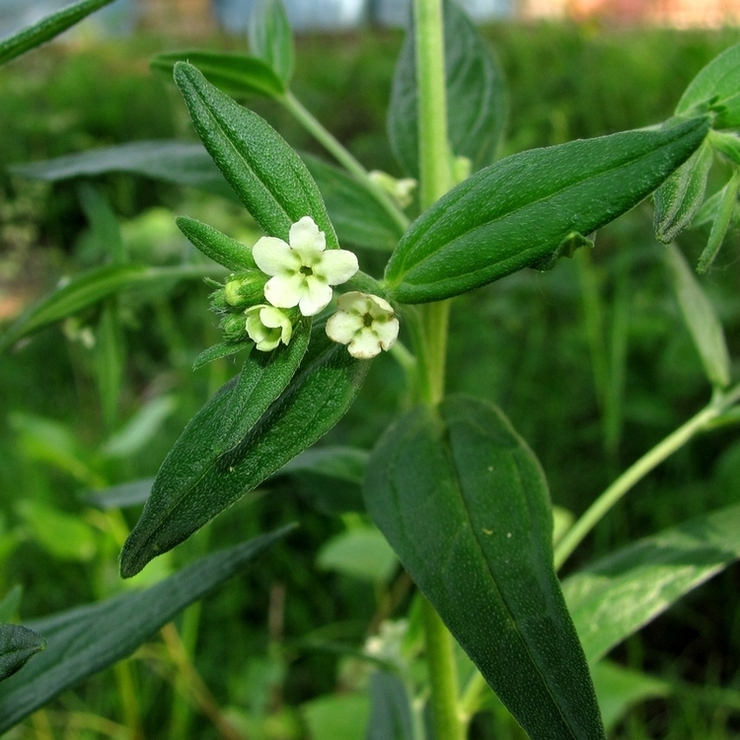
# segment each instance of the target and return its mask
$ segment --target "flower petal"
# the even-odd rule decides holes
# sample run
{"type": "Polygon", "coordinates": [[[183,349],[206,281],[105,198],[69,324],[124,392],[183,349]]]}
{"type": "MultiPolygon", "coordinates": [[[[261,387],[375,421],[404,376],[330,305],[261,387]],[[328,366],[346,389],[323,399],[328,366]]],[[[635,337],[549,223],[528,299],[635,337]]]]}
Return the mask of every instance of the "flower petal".
{"type": "Polygon", "coordinates": [[[355,254],[347,250],[340,250],[329,250],[323,253],[320,264],[315,269],[316,272],[321,274],[329,285],[336,285],[344,283],[348,280],[358,271],[359,267],[358,261],[355,254]]]}
{"type": "Polygon", "coordinates": [[[271,278],[266,284],[264,290],[264,295],[268,302],[274,306],[281,308],[291,308],[299,304],[299,302],[307,293],[307,289],[305,277],[299,273],[289,275],[283,274],[279,274],[271,278]]]}
{"type": "Polygon", "coordinates": [[[255,244],[252,251],[255,262],[261,271],[272,276],[278,275],[287,271],[295,272],[299,270],[301,266],[300,258],[285,241],[276,237],[263,236],[255,244]]]}
{"type": "Polygon", "coordinates": [[[331,340],[341,344],[348,344],[364,326],[361,314],[338,311],[329,318],[326,324],[325,330],[327,335],[331,340]]]}
{"type": "Polygon", "coordinates": [[[365,327],[359,332],[358,332],[353,340],[348,346],[348,350],[351,355],[358,359],[370,359],[379,354],[382,348],[379,340],[374,331],[369,327],[365,327]]]}
{"type": "Polygon", "coordinates": [[[381,345],[383,350],[389,350],[396,340],[399,332],[399,323],[398,319],[394,318],[388,321],[374,321],[372,327],[381,345]]]}
{"type": "Polygon", "coordinates": [[[298,304],[302,315],[307,316],[312,316],[317,314],[329,304],[333,296],[333,290],[329,285],[313,276],[308,276],[305,280],[306,290],[299,300],[298,304]]]}
{"type": "Polygon", "coordinates": [[[324,251],[326,246],[325,233],[319,230],[312,218],[308,216],[304,216],[290,227],[289,234],[290,247],[298,253],[305,264],[310,266],[319,259],[320,253],[324,251]]]}

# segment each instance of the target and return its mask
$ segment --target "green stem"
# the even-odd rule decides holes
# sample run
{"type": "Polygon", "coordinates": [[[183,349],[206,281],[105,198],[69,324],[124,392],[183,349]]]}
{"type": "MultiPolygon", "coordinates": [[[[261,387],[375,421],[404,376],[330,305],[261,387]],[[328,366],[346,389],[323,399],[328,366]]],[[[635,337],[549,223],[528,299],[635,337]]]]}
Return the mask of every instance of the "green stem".
{"type": "Polygon", "coordinates": [[[740,385],[727,392],[716,394],[709,404],[644,455],[631,466],[608,487],[565,535],[556,548],[554,560],[556,570],[559,569],[585,537],[612,507],[635,485],[657,466],[685,444],[699,432],[705,429],[712,421],[740,399],[740,385]]]}
{"type": "Polygon", "coordinates": [[[352,155],[301,103],[289,90],[280,100],[283,105],[296,119],[344,168],[358,179],[398,225],[403,233],[408,228],[409,220],[403,212],[379,186],[371,180],[366,170],[352,155]]]}

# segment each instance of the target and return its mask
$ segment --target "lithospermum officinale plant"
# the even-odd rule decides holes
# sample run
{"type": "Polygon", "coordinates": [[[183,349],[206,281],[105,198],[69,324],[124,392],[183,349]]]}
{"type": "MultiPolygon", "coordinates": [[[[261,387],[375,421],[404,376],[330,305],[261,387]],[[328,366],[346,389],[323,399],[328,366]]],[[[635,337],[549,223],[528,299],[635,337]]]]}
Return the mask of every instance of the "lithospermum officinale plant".
{"type": "MultiPolygon", "coordinates": [[[[685,593],[739,556],[740,507],[729,507],[627,548],[559,583],[556,571],[600,519],[636,482],[700,431],[737,418],[740,386],[733,386],[722,328],[684,258],[670,242],[694,221],[714,224],[698,271],[710,267],[736,208],[740,171],[740,45],[725,51],[698,74],[677,104],[674,117],[660,125],[496,158],[506,112],[501,70],[471,21],[453,0],[417,0],[394,80],[389,117],[389,140],[407,179],[366,171],[306,110],[289,90],[294,50],[285,12],[279,0],[257,2],[250,31],[252,57],[195,51],[159,55],[152,66],[172,71],[205,150],[266,235],[251,248],[192,218],[180,217],[178,227],[196,247],[229,271],[223,282],[208,278],[224,341],[201,352],[196,366],[237,352],[245,355],[239,372],[196,414],[161,466],[142,514],[121,553],[121,575],[131,577],[291,461],[335,425],[353,403],[374,356],[389,350],[405,371],[413,406],[384,432],[368,460],[364,486],[365,506],[418,588],[413,615],[422,624],[429,690],[419,692],[400,662],[389,661],[372,684],[371,738],[462,740],[488,684],[532,739],[605,738],[590,672],[609,650],[685,593]],[[526,268],[548,269],[575,250],[593,248],[593,233],[653,194],[655,223],[679,302],[714,393],[709,404],[617,478],[553,547],[553,514],[545,477],[536,457],[497,407],[478,398],[446,394],[444,377],[448,316],[454,297],[526,268]],[[284,105],[332,154],[342,169],[299,155],[262,119],[227,95],[264,95],[284,105]],[[365,274],[353,252],[339,245],[346,242],[392,249],[383,275],[365,274]],[[725,189],[705,200],[706,177],[715,155],[725,157],[733,173],[725,189]],[[475,666],[461,686],[455,643],[459,643],[475,666]],[[414,692],[428,700],[426,719],[414,692]],[[418,184],[418,202],[411,204],[412,185],[418,184]]],[[[72,683],[131,651],[146,635],[277,538],[281,530],[202,560],[149,590],[25,627],[2,625],[0,649],[0,731],[72,683]],[[82,647],[72,672],[63,648],[74,636],[82,647]],[[153,622],[143,605],[161,609],[153,622]]],[[[203,178],[213,178],[203,148],[163,142],[65,159],[66,172],[127,169],[198,184],[181,174],[197,161],[203,178]]],[[[159,277],[128,266],[79,278],[33,308],[4,336],[3,347],[36,328],[138,281],[159,277]]],[[[8,57],[35,44],[22,45],[4,42],[8,57]]],[[[54,162],[26,168],[42,176],[54,162]]],[[[104,1],[74,5],[88,13],[104,1]]]]}

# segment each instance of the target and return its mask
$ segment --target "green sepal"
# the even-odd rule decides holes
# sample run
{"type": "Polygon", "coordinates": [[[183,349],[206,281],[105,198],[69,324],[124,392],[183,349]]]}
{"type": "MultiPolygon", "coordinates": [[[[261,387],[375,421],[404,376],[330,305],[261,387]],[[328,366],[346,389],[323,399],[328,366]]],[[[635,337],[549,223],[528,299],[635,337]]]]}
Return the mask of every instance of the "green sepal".
{"type": "Polygon", "coordinates": [[[270,125],[256,114],[239,105],[208,82],[202,74],[192,65],[180,62],[175,65],[174,78],[183,95],[197,133],[217,165],[256,221],[267,234],[288,241],[290,226],[305,216],[310,216],[325,235],[327,248],[338,248],[338,241],[324,204],[318,187],[300,158],[270,125]]]}
{"type": "Polygon", "coordinates": [[[191,369],[196,370],[211,362],[231,355],[254,346],[254,342],[250,340],[246,340],[239,342],[227,343],[225,342],[214,345],[201,352],[196,358],[191,369]]]}
{"type": "Polygon", "coordinates": [[[732,176],[720,193],[718,206],[707,243],[705,248],[700,256],[697,266],[697,272],[702,273],[706,272],[712,264],[720,249],[736,208],[740,189],[740,168],[735,168],[732,176]]]}
{"type": "Polygon", "coordinates": [[[707,133],[710,121],[704,116],[668,128],[632,131],[514,154],[477,173],[447,193],[410,226],[387,265],[386,276],[391,297],[403,304],[442,300],[499,279],[557,251],[571,233],[590,234],[634,206],[655,189],[700,146],[707,133]]]}
{"type": "Polygon", "coordinates": [[[45,648],[47,642],[40,635],[24,626],[12,624],[0,624],[0,682],[18,671],[31,657],[45,648]]]}
{"type": "Polygon", "coordinates": [[[204,254],[228,269],[236,272],[257,268],[250,248],[238,241],[224,234],[213,227],[187,216],[176,217],[176,225],[189,241],[204,254]]]}
{"type": "Polygon", "coordinates": [[[365,501],[369,514],[386,536],[403,565],[492,688],[533,740],[560,738],[605,738],[586,662],[554,572],[552,544],[553,525],[546,479],[534,455],[495,406],[477,399],[451,395],[435,407],[420,407],[409,412],[383,434],[370,459],[365,485],[365,501]]]}
{"type": "Polygon", "coordinates": [[[294,61],[294,52],[293,39],[289,21],[285,8],[281,0],[258,0],[252,7],[248,29],[248,35],[249,47],[253,54],[263,60],[275,73],[287,88],[293,73],[294,61]]]}

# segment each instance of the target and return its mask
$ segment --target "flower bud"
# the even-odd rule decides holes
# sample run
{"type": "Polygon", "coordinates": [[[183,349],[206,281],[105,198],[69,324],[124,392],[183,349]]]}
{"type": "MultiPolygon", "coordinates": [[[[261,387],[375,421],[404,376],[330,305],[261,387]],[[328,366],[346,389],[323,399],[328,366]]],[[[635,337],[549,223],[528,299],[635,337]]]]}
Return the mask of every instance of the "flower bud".
{"type": "Polygon", "coordinates": [[[262,272],[257,270],[242,274],[233,276],[225,283],[225,300],[228,305],[235,308],[242,308],[250,306],[264,300],[264,286],[269,277],[262,272]]]}
{"type": "Polygon", "coordinates": [[[246,322],[246,316],[242,313],[236,314],[228,314],[224,316],[219,324],[219,328],[222,332],[223,338],[226,343],[232,343],[241,341],[247,339],[246,322]]]}

